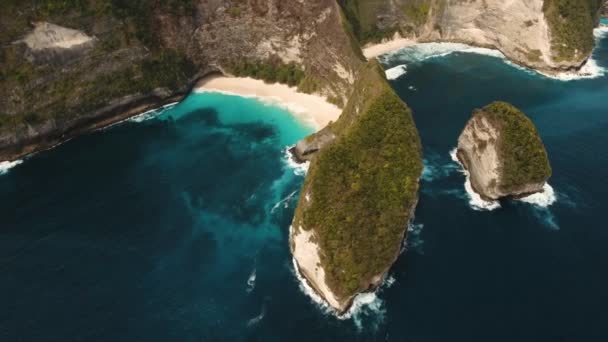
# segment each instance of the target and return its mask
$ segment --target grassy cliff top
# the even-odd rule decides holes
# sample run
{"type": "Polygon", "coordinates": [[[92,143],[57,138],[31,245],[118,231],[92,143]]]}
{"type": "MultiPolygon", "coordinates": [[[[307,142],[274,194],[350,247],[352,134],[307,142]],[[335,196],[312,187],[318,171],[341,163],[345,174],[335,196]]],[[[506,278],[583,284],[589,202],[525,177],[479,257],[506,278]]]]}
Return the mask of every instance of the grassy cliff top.
{"type": "Polygon", "coordinates": [[[294,221],[297,228],[300,224],[304,229],[314,229],[318,243],[322,250],[321,258],[326,274],[326,281],[334,293],[343,300],[369,287],[372,278],[387,271],[398,255],[411,211],[417,200],[418,182],[422,170],[420,141],[410,110],[395,93],[384,78],[383,69],[374,61],[368,63],[361,72],[353,94],[340,119],[330,127],[338,137],[334,142],[320,151],[311,164],[294,221]],[[306,193],[310,195],[311,202],[305,200],[306,193]]]}
{"type": "Polygon", "coordinates": [[[494,102],[477,112],[476,115],[486,115],[500,130],[498,145],[498,150],[502,163],[503,170],[501,182],[502,189],[506,192],[519,186],[529,183],[537,183],[546,181],[551,175],[552,171],[549,162],[546,150],[534,124],[525,114],[511,104],[503,102],[494,102]]]}
{"type": "Polygon", "coordinates": [[[592,31],[597,23],[600,8],[603,0],[545,0],[543,6],[544,12],[551,30],[552,38],[552,47],[554,54],[554,58],[558,61],[565,61],[574,60],[582,56],[586,56],[593,50],[594,42],[592,31]]]}

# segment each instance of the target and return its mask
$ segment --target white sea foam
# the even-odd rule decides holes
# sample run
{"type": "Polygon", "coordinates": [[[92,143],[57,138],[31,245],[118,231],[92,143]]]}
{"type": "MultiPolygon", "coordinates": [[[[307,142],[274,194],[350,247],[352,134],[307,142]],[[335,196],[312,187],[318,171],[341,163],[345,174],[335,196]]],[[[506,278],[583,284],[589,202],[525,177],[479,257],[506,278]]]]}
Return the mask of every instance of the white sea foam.
{"type": "Polygon", "coordinates": [[[284,208],[289,208],[289,203],[293,197],[297,194],[298,191],[296,190],[291,193],[286,197],[282,199],[274,205],[272,209],[271,210],[271,214],[275,212],[281,205],[282,203],[284,206],[284,208]]]}
{"type": "Polygon", "coordinates": [[[380,57],[381,62],[391,64],[398,62],[404,62],[408,63],[417,62],[439,57],[444,57],[457,52],[481,54],[499,58],[504,58],[504,55],[500,51],[491,49],[474,47],[469,45],[457,43],[419,43],[380,57]]]}
{"type": "Polygon", "coordinates": [[[297,162],[291,152],[289,150],[294,146],[289,146],[284,149],[284,156],[285,156],[284,160],[286,164],[287,167],[293,170],[294,174],[298,176],[302,176],[306,175],[307,172],[310,165],[310,162],[300,163],[297,162]]]}
{"type": "Polygon", "coordinates": [[[486,210],[490,211],[501,207],[499,201],[487,201],[483,199],[480,195],[473,190],[470,180],[470,175],[468,171],[464,168],[460,162],[457,157],[457,149],[453,149],[450,153],[452,160],[459,164],[461,168],[461,172],[465,175],[466,178],[464,186],[469,198],[469,203],[472,209],[477,210],[486,210]]]}
{"type": "Polygon", "coordinates": [[[263,304],[260,314],[255,317],[251,318],[247,323],[247,326],[250,327],[256,325],[265,317],[266,310],[266,306],[267,305],[263,304]]]}
{"type": "Polygon", "coordinates": [[[256,268],[254,268],[249,277],[248,277],[246,290],[248,294],[249,293],[252,292],[254,289],[255,288],[257,275],[256,268]]]}
{"type": "Polygon", "coordinates": [[[422,231],[425,225],[421,223],[416,223],[410,222],[408,225],[408,232],[406,238],[405,247],[406,251],[411,249],[415,251],[419,254],[424,254],[423,248],[424,241],[421,236],[422,231]]]}
{"type": "Polygon", "coordinates": [[[386,70],[385,73],[388,80],[394,80],[399,78],[407,73],[407,66],[404,64],[391,68],[386,70]]]}
{"type": "Polygon", "coordinates": [[[543,208],[545,207],[541,208],[535,208],[534,213],[534,214],[544,225],[552,230],[560,230],[560,228],[554,215],[549,208],[543,208]]]}
{"type": "Polygon", "coordinates": [[[171,103],[155,109],[145,112],[127,119],[128,121],[138,123],[152,119],[160,115],[166,111],[172,108],[178,104],[176,101],[175,103],[171,103]]]}
{"type": "Polygon", "coordinates": [[[373,293],[363,293],[356,296],[350,309],[342,316],[338,318],[343,319],[351,319],[359,331],[364,330],[364,323],[369,321],[371,328],[376,329],[385,319],[386,313],[386,309],[384,301],[378,297],[374,291],[373,293]]]}
{"type": "Polygon", "coordinates": [[[341,320],[347,320],[351,319],[358,329],[362,331],[364,324],[364,319],[369,318],[371,323],[374,328],[384,321],[386,312],[384,301],[376,295],[378,292],[393,285],[395,281],[394,277],[390,276],[386,278],[381,286],[374,292],[361,293],[354,298],[353,303],[347,312],[339,316],[336,311],[321,297],[316,292],[301,275],[295,258],[291,258],[293,266],[292,271],[298,280],[299,288],[317,307],[323,314],[333,316],[341,320]]]}
{"type": "Polygon", "coordinates": [[[8,161],[0,162],[0,175],[3,175],[9,172],[9,170],[23,162],[22,160],[16,160],[14,161],[8,161]]]}
{"type": "Polygon", "coordinates": [[[453,171],[458,170],[458,165],[450,162],[446,163],[440,156],[432,153],[429,157],[423,160],[423,170],[421,178],[427,182],[431,182],[438,179],[444,178],[450,175],[453,171]]]}
{"type": "MultiPolygon", "coordinates": [[[[586,63],[580,70],[573,72],[565,72],[554,74],[549,74],[527,68],[516,64],[507,59],[503,53],[495,49],[481,48],[459,43],[418,43],[379,57],[380,61],[385,64],[405,63],[405,65],[430,59],[447,56],[454,53],[471,53],[489,56],[502,59],[506,63],[511,66],[535,75],[541,75],[545,77],[562,81],[568,81],[591,78],[596,78],[606,75],[608,72],[604,67],[599,66],[597,62],[592,55],[586,63]]],[[[594,36],[596,41],[605,38],[608,33],[608,26],[602,25],[594,30],[594,36]]]]}
{"type": "Polygon", "coordinates": [[[553,204],[557,201],[557,197],[553,188],[549,184],[545,184],[543,188],[543,192],[534,194],[524,197],[518,200],[528,203],[533,204],[537,206],[546,208],[553,204]]]}

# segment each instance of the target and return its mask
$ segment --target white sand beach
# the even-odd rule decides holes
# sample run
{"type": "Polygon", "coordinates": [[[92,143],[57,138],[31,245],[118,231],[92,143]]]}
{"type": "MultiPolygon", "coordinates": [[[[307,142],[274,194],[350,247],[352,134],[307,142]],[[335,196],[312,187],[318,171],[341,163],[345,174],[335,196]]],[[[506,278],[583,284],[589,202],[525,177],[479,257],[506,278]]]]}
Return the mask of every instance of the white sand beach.
{"type": "Polygon", "coordinates": [[[393,40],[387,41],[378,44],[368,45],[363,48],[363,54],[368,60],[400,49],[413,45],[417,43],[415,40],[406,38],[396,37],[393,40]]]}
{"type": "Polygon", "coordinates": [[[343,110],[328,102],[322,96],[302,93],[298,92],[295,87],[291,87],[281,84],[267,84],[260,80],[256,80],[251,78],[227,77],[221,76],[211,76],[200,81],[197,85],[195,91],[198,92],[217,92],[248,97],[256,97],[287,108],[297,119],[307,123],[313,124],[317,131],[326,126],[331,121],[336,121],[343,110]]]}

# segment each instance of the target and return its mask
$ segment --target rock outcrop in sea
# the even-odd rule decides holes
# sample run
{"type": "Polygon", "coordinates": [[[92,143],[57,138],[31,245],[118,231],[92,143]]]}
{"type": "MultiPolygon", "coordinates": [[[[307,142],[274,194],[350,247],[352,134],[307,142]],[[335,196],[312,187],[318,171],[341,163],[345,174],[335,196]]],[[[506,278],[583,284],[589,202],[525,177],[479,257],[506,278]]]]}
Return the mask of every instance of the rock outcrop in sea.
{"type": "Polygon", "coordinates": [[[473,190],[487,200],[495,200],[506,197],[520,197],[541,192],[552,172],[545,148],[535,126],[527,116],[512,105],[504,102],[495,102],[485,107],[475,111],[458,140],[458,147],[457,154],[458,158],[470,175],[470,179],[473,190]]]}

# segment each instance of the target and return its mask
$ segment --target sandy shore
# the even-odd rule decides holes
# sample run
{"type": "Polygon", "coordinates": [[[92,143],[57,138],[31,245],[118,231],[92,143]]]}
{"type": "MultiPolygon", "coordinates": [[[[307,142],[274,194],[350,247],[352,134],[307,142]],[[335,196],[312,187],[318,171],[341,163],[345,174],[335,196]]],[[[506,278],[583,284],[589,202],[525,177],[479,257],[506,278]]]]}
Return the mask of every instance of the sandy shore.
{"type": "Polygon", "coordinates": [[[363,48],[363,54],[368,60],[379,56],[391,52],[413,45],[417,43],[415,40],[404,38],[396,38],[389,41],[384,42],[379,44],[369,45],[363,48]]]}
{"type": "Polygon", "coordinates": [[[197,85],[195,91],[200,92],[210,91],[249,97],[256,97],[287,108],[297,119],[313,125],[317,131],[324,127],[331,121],[336,121],[340,115],[342,110],[336,106],[328,102],[322,96],[301,93],[297,92],[296,88],[281,84],[267,84],[262,81],[249,78],[226,77],[220,76],[213,76],[201,80],[197,85]]]}

